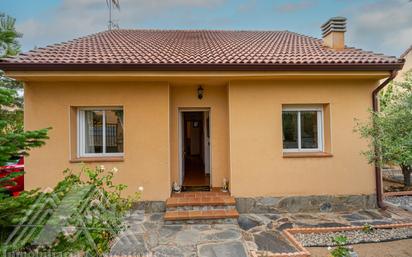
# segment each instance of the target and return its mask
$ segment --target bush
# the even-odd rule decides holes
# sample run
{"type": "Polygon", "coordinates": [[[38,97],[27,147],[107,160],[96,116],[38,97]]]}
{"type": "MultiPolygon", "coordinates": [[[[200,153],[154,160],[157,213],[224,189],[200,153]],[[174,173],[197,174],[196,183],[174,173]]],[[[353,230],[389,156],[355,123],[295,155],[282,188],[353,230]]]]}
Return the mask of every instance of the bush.
{"type": "Polygon", "coordinates": [[[94,256],[100,256],[110,250],[110,243],[120,231],[125,228],[122,221],[126,213],[131,207],[133,202],[139,199],[141,193],[137,193],[131,197],[124,198],[120,195],[128,187],[123,184],[116,184],[112,181],[118,169],[105,170],[104,166],[93,168],[83,166],[80,172],[76,173],[68,169],[64,171],[64,179],[58,183],[51,192],[40,192],[36,191],[26,192],[15,198],[8,197],[5,202],[0,205],[3,216],[9,216],[7,221],[1,221],[0,226],[18,225],[29,212],[32,217],[38,210],[43,211],[42,206],[52,198],[56,205],[46,219],[39,220],[38,228],[33,229],[33,234],[28,242],[19,242],[7,250],[30,252],[35,251],[43,252],[47,251],[63,253],[92,252],[94,256]],[[33,244],[33,240],[40,240],[42,236],[48,238],[54,231],[49,229],[57,226],[58,234],[52,243],[45,247],[40,244],[33,244]],[[17,208],[21,208],[19,212],[13,213],[17,208]]]}

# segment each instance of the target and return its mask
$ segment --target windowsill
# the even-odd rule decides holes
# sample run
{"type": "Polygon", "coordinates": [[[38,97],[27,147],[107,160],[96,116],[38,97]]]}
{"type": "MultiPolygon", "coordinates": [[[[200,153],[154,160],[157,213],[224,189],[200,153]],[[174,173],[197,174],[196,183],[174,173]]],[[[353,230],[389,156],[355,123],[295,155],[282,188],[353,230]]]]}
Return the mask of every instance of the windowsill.
{"type": "Polygon", "coordinates": [[[122,156],[118,156],[112,157],[108,156],[105,156],[101,157],[88,157],[74,158],[70,160],[70,163],[85,163],[102,162],[122,162],[124,161],[124,157],[122,156]]]}
{"type": "Polygon", "coordinates": [[[284,152],[283,154],[283,158],[321,158],[328,157],[332,157],[334,156],[330,153],[322,152],[284,152]]]}

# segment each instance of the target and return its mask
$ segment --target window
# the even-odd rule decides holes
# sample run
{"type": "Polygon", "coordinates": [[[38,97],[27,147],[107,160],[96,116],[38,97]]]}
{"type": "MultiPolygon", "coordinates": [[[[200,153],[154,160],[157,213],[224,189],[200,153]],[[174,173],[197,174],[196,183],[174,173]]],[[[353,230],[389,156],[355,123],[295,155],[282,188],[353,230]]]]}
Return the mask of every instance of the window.
{"type": "Polygon", "coordinates": [[[282,114],[283,140],[283,152],[294,152],[317,151],[323,151],[323,107],[284,107],[282,114]]]}
{"type": "Polygon", "coordinates": [[[123,156],[123,108],[81,108],[78,113],[78,153],[79,157],[89,157],[112,156],[123,156]]]}

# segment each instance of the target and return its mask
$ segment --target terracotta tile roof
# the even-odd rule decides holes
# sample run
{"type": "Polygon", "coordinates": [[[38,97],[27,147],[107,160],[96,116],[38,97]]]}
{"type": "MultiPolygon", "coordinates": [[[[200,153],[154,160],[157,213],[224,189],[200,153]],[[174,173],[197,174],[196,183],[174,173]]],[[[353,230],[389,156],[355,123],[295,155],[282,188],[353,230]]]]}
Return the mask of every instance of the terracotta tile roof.
{"type": "Polygon", "coordinates": [[[63,65],[108,64],[126,67],[128,65],[145,65],[168,64],[169,66],[185,64],[214,65],[240,65],[244,64],[253,65],[331,65],[335,64],[350,65],[366,65],[370,64],[379,65],[398,65],[402,63],[399,59],[349,47],[343,50],[334,50],[322,45],[322,40],[287,31],[228,31],[206,30],[112,30],[98,33],[62,43],[36,49],[13,58],[7,58],[0,61],[0,68],[7,69],[7,64],[14,67],[29,65],[33,67],[44,65],[63,65]]]}

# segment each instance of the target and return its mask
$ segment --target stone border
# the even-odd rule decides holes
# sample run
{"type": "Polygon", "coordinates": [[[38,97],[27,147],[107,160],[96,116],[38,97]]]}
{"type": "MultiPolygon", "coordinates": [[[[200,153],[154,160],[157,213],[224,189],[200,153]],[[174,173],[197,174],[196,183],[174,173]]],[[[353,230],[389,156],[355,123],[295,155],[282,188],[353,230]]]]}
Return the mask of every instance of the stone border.
{"type": "Polygon", "coordinates": [[[235,197],[236,201],[236,207],[239,213],[287,213],[310,212],[334,212],[365,209],[373,209],[377,207],[376,198],[375,194],[363,194],[358,195],[319,195],[297,196],[249,197],[235,197]]]}
{"type": "Polygon", "coordinates": [[[146,212],[144,213],[152,213],[165,212],[166,210],[166,202],[164,201],[137,201],[132,204],[131,210],[141,210],[146,212]]]}
{"type": "Polygon", "coordinates": [[[412,191],[399,191],[395,192],[388,192],[384,193],[384,196],[387,197],[402,196],[412,196],[412,191]]]}
{"type": "MultiPolygon", "coordinates": [[[[270,253],[263,251],[255,251],[251,253],[252,257],[310,257],[311,255],[309,251],[294,237],[294,234],[301,233],[307,234],[310,233],[324,233],[345,231],[362,230],[364,226],[353,226],[349,227],[335,227],[313,228],[291,228],[283,230],[284,236],[297,248],[298,252],[290,253],[270,253]]],[[[373,228],[378,229],[388,229],[399,228],[412,227],[412,223],[399,223],[395,224],[374,225],[373,228]]]]}

